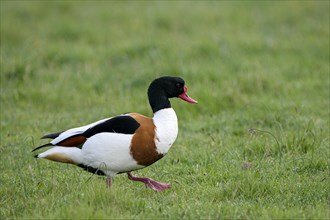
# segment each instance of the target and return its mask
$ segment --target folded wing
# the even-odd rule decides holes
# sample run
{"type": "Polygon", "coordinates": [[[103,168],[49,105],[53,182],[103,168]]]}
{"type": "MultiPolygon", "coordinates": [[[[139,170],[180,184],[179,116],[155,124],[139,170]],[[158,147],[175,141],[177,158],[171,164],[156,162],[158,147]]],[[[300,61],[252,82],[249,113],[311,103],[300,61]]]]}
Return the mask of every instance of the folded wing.
{"type": "Polygon", "coordinates": [[[97,134],[106,132],[109,133],[133,134],[140,125],[134,118],[128,115],[122,115],[118,116],[101,120],[82,127],[74,128],[61,132],[51,134],[43,136],[43,138],[54,138],[51,142],[38,147],[33,150],[34,151],[38,150],[44,147],[54,146],[69,147],[76,147],[80,148],[84,144],[87,139],[97,134]]]}

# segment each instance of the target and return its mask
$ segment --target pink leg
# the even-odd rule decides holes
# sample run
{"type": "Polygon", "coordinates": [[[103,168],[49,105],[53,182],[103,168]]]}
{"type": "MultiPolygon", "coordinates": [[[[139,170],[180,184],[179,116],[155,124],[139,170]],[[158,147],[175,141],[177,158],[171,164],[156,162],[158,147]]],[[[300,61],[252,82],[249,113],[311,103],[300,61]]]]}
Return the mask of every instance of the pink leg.
{"type": "Polygon", "coordinates": [[[107,187],[110,188],[112,184],[112,178],[109,176],[107,176],[106,183],[107,187]]]}
{"type": "Polygon", "coordinates": [[[158,192],[162,191],[172,186],[170,185],[172,184],[167,184],[159,182],[149,178],[141,177],[137,177],[131,174],[131,172],[128,172],[128,177],[130,180],[143,182],[144,183],[146,187],[150,188],[158,192]]]}

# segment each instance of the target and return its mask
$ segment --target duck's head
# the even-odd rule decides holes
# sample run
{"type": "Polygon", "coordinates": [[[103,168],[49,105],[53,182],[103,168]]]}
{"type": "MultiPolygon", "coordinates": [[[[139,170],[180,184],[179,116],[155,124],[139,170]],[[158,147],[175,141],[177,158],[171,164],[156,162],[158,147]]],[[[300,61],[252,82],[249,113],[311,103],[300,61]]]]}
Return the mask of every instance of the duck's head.
{"type": "Polygon", "coordinates": [[[199,103],[197,101],[189,97],[187,93],[187,88],[185,85],[185,81],[181,78],[179,77],[166,76],[155,79],[150,85],[148,91],[149,102],[153,110],[153,112],[166,108],[170,108],[171,107],[170,103],[168,99],[176,97],[181,99],[189,103],[195,104],[199,103]]]}

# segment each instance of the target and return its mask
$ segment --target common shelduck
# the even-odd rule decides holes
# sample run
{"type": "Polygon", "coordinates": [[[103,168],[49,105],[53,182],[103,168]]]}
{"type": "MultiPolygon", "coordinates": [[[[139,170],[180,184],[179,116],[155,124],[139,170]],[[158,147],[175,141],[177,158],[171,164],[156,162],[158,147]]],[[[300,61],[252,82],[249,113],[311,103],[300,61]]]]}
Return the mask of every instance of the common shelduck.
{"type": "Polygon", "coordinates": [[[35,155],[36,158],[43,158],[58,162],[74,164],[88,171],[99,175],[103,175],[107,176],[106,183],[109,188],[112,183],[112,179],[116,174],[127,173],[130,180],[143,182],[145,186],[157,191],[163,191],[172,185],[159,182],[149,178],[133,176],[131,171],[145,168],[165,156],[176,139],[178,132],[178,123],[176,114],[170,103],[169,98],[177,97],[189,103],[198,103],[187,95],[187,88],[183,79],[179,77],[164,76],[156,79],[151,83],[148,89],[148,94],[149,102],[154,114],[152,118],[147,117],[137,113],[128,113],[98,121],[85,126],[74,128],[60,132],[49,134],[42,137],[53,139],[52,141],[36,148],[33,151],[46,147],[52,147],[42,153],[35,155]]]}

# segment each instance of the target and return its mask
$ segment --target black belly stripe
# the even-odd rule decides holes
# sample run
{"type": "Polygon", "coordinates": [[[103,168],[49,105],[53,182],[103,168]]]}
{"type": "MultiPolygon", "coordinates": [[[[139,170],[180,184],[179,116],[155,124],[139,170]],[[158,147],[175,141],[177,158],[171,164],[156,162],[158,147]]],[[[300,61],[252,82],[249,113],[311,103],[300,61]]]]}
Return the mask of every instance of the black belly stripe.
{"type": "Polygon", "coordinates": [[[102,170],[89,166],[83,164],[79,164],[78,166],[89,172],[93,173],[93,174],[105,176],[105,174],[102,170]]]}

